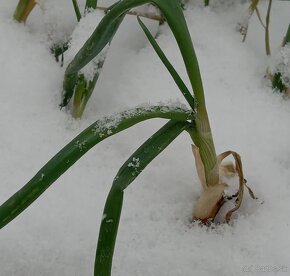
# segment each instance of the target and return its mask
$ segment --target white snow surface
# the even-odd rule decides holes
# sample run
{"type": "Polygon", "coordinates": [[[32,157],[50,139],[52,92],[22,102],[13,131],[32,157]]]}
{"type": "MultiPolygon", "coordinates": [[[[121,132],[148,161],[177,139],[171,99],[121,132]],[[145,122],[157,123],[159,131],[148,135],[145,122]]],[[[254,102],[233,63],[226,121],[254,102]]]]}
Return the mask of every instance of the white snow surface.
{"type": "MultiPolygon", "coordinates": [[[[223,10],[214,0],[210,8],[203,8],[200,2],[190,6],[185,13],[201,69],[209,115],[217,153],[233,149],[242,155],[245,176],[259,200],[254,202],[245,191],[244,203],[229,226],[224,224],[208,228],[190,222],[192,208],[199,195],[200,187],[191,150],[191,140],[187,133],[182,134],[160,155],[143,172],[126,190],[124,204],[113,263],[112,276],[175,276],[290,275],[290,216],[290,157],[289,136],[290,102],[275,94],[263,77],[272,59],[265,56],[263,31],[255,15],[251,20],[247,41],[242,43],[240,34],[236,32],[236,25],[249,5],[242,4],[229,5],[223,10]]],[[[1,121],[0,144],[0,204],[17,191],[59,150],[90,124],[100,118],[143,103],[155,104],[169,100],[185,102],[175,84],[141,31],[134,16],[127,16],[111,46],[100,78],[82,120],[72,120],[70,113],[59,109],[64,71],[55,61],[49,50],[52,43],[73,37],[71,51],[91,34],[94,14],[90,15],[77,25],[71,1],[57,0],[44,1],[44,12],[37,6],[24,26],[13,21],[12,16],[18,0],[0,1],[0,53],[1,87],[0,115],[1,121]]],[[[167,121],[154,119],[140,124],[97,145],[62,176],[32,205],[12,222],[2,229],[0,235],[0,276],[52,276],[92,275],[98,232],[105,200],[118,169],[139,146],[167,121]]],[[[276,56],[290,20],[290,2],[275,0],[273,6],[270,36],[273,55],[276,56]]],[[[169,28],[163,25],[157,40],[182,77],[188,82],[180,54],[169,28]]],[[[145,20],[153,33],[157,28],[156,23],[145,20]]],[[[265,0],[260,12],[267,10],[265,0]]]]}

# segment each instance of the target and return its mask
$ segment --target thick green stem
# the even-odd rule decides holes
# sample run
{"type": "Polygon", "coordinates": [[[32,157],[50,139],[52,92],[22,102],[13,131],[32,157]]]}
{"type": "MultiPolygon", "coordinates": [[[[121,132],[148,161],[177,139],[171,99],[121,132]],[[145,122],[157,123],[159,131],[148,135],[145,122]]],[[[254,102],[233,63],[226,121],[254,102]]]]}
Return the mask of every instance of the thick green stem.
{"type": "MultiPolygon", "coordinates": [[[[188,130],[189,133],[194,143],[199,149],[200,155],[204,166],[206,179],[206,182],[208,186],[213,186],[218,184],[219,182],[219,173],[217,165],[216,167],[217,161],[217,159],[211,131],[199,131],[196,127],[196,126],[188,130]]],[[[199,120],[197,115],[196,122],[199,120]]]]}
{"type": "Polygon", "coordinates": [[[18,3],[18,4],[14,13],[14,19],[18,21],[19,22],[26,22],[27,18],[32,10],[36,4],[36,0],[20,0],[18,3]]]}

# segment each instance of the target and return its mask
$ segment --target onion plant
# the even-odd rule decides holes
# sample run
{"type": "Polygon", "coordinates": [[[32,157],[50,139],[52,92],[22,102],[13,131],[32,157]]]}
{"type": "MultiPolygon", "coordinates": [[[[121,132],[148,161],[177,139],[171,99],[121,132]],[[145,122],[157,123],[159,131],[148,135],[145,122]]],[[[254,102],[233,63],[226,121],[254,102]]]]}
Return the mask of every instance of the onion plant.
{"type": "MultiPolygon", "coordinates": [[[[0,206],[0,229],[8,224],[32,203],[59,177],[91,148],[105,139],[142,121],[154,118],[162,118],[170,120],[134,152],[119,170],[114,180],[106,201],[101,222],[96,253],[94,276],[111,276],[111,267],[124,196],[124,191],[137,177],[154,158],[158,155],[182,132],[186,130],[194,144],[192,147],[195,159],[198,174],[202,187],[202,193],[194,208],[193,218],[206,222],[213,220],[226,199],[225,192],[227,185],[223,180],[222,174],[239,174],[239,187],[236,205],[233,209],[228,211],[225,220],[229,221],[232,213],[238,209],[242,201],[245,184],[240,156],[231,150],[216,156],[215,148],[207,112],[203,87],[198,63],[192,42],[179,0],[153,0],[152,3],[159,7],[176,40],[183,59],[191,87],[187,87],[143,22],[138,18],[139,24],[159,57],[173,78],[178,88],[186,100],[188,107],[167,105],[160,105],[148,107],[139,107],[97,121],[86,129],[68,144],[49,161],[39,171],[26,185],[0,206]],[[232,154],[235,160],[235,165],[221,166],[222,160],[232,154]]],[[[125,15],[130,9],[149,2],[148,0],[121,0],[108,11],[91,36],[77,54],[66,70],[64,82],[64,102],[68,101],[72,95],[75,85],[79,80],[78,72],[88,63],[100,54],[105,47],[112,39],[125,15]]]]}

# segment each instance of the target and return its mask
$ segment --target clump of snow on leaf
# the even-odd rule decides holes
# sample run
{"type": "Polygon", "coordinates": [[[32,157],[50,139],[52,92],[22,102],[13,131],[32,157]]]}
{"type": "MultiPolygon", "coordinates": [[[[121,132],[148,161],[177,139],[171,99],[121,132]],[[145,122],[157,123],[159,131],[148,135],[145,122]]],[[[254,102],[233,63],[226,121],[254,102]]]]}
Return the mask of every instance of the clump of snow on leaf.
{"type": "Polygon", "coordinates": [[[111,135],[113,132],[119,125],[123,120],[128,119],[135,116],[141,116],[153,112],[169,113],[170,112],[183,112],[188,114],[189,119],[193,112],[187,108],[184,104],[179,101],[173,101],[171,100],[166,103],[159,102],[158,105],[143,104],[138,106],[134,108],[129,109],[122,112],[115,113],[114,115],[104,117],[102,120],[97,121],[95,126],[92,131],[101,138],[105,135],[111,135]]]}
{"type": "MultiPolygon", "coordinates": [[[[89,38],[92,34],[102,19],[104,15],[103,11],[96,10],[91,12],[87,13],[85,17],[82,18],[77,26],[74,31],[72,35],[70,43],[70,47],[68,51],[65,56],[65,67],[70,63],[81,48],[84,44],[89,38]]],[[[93,80],[96,73],[98,73],[99,68],[98,64],[102,63],[104,61],[108,47],[108,44],[94,59],[83,68],[81,69],[80,74],[84,74],[86,81],[93,80]]]]}
{"type": "Polygon", "coordinates": [[[138,158],[133,157],[132,160],[133,161],[128,164],[128,167],[137,168],[140,166],[140,159],[138,158]]]}

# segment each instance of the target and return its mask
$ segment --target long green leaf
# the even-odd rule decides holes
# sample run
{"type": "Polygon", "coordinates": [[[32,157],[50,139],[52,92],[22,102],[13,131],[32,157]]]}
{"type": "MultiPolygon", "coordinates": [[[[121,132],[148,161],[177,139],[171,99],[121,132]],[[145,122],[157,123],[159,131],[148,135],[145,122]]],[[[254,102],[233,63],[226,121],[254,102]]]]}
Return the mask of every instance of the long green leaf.
{"type": "Polygon", "coordinates": [[[181,132],[189,127],[191,123],[185,122],[170,121],[145,142],[138,150],[133,153],[120,169],[115,178],[110,192],[107,198],[103,214],[102,222],[100,228],[95,264],[95,269],[94,276],[107,276],[111,275],[111,269],[115,243],[117,235],[118,227],[122,208],[123,198],[123,192],[130,183],[132,183],[151,161],[165,149],[181,132]]]}
{"type": "Polygon", "coordinates": [[[77,0],[72,0],[73,4],[73,5],[77,19],[78,23],[80,21],[82,17],[80,11],[79,6],[77,0]]]}
{"type": "Polygon", "coordinates": [[[172,65],[162,50],[159,46],[154,38],[148,29],[145,25],[141,20],[140,17],[137,17],[139,23],[149,41],[159,57],[171,75],[178,87],[190,106],[194,111],[195,109],[195,104],[194,99],[187,87],[184,83],[182,79],[172,65]]]}
{"type": "Polygon", "coordinates": [[[152,107],[141,107],[126,111],[110,117],[105,117],[104,119],[96,121],[68,144],[53,157],[47,164],[43,166],[37,174],[21,189],[0,206],[0,229],[3,227],[16,217],[41,195],[45,190],[69,168],[89,150],[94,146],[103,140],[140,122],[146,120],[153,118],[161,118],[178,120],[179,121],[192,120],[194,114],[187,110],[180,108],[173,108],[169,106],[154,106],[152,107]]]}

